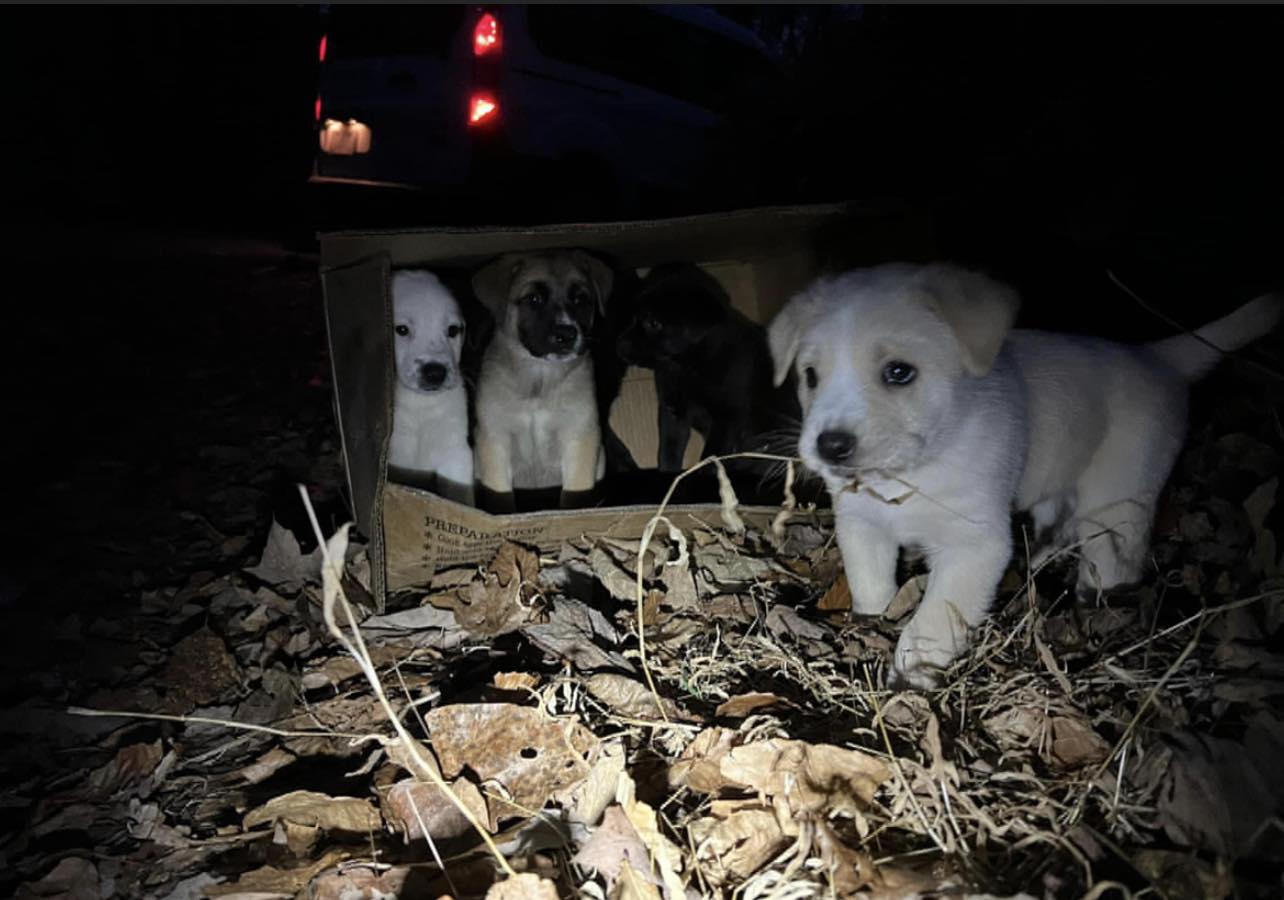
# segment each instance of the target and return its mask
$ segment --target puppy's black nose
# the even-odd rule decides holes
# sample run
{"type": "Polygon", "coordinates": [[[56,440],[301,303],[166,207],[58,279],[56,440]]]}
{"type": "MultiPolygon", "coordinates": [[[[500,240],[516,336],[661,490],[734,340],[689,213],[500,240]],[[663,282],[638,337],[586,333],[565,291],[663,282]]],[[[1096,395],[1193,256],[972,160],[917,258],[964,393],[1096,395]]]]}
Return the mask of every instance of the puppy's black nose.
{"type": "Polygon", "coordinates": [[[420,382],[423,387],[429,389],[434,389],[440,387],[446,379],[447,373],[446,367],[442,363],[431,362],[422,365],[420,371],[420,382]]]}
{"type": "Polygon", "coordinates": [[[564,324],[554,325],[550,333],[550,340],[554,347],[560,350],[569,350],[574,344],[578,335],[578,330],[574,325],[564,324]]]}
{"type": "Polygon", "coordinates": [[[824,461],[835,464],[844,462],[852,456],[856,445],[856,436],[847,431],[829,430],[821,433],[817,439],[817,452],[824,461]]]}

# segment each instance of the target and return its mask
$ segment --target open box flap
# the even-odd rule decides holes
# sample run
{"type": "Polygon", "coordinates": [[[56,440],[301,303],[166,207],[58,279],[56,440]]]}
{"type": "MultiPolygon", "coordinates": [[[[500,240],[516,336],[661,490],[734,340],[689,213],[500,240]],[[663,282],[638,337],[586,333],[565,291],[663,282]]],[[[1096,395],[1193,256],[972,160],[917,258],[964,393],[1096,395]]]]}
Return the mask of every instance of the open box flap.
{"type": "MultiPolygon", "coordinates": [[[[370,538],[372,560],[382,557],[381,506],[392,412],[393,382],[391,339],[390,263],[387,253],[377,253],[362,260],[321,272],[336,410],[356,526],[370,538]]],[[[383,571],[375,565],[375,596],[382,596],[383,571]]]]}

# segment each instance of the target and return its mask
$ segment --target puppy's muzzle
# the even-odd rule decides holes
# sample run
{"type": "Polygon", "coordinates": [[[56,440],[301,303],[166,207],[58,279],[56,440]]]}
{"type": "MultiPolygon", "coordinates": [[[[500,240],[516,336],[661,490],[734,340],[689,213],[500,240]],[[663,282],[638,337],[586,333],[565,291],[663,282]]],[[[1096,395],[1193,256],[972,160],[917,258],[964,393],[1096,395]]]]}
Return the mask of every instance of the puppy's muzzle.
{"type": "Polygon", "coordinates": [[[420,366],[419,373],[419,381],[421,389],[428,391],[434,391],[440,389],[448,376],[448,371],[445,365],[435,362],[429,362],[420,366]]]}
{"type": "Polygon", "coordinates": [[[558,324],[553,326],[549,334],[549,342],[554,351],[558,353],[565,353],[571,351],[575,347],[579,334],[578,328],[574,325],[564,324],[558,324]]]}
{"type": "Polygon", "coordinates": [[[819,434],[816,441],[816,450],[818,455],[824,462],[835,465],[842,465],[848,463],[854,454],[856,447],[856,436],[850,432],[838,430],[828,430],[819,434]]]}

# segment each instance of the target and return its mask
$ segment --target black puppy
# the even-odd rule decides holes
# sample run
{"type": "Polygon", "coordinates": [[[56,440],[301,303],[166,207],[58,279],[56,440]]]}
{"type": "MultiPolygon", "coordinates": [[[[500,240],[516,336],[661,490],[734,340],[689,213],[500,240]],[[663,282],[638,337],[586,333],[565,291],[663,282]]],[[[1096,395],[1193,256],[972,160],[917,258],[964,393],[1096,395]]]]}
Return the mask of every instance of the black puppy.
{"type": "MultiPolygon", "coordinates": [[[[684,452],[693,428],[704,437],[704,456],[770,450],[772,433],[797,427],[801,412],[792,386],[773,387],[773,367],[764,328],[732,308],[728,295],[714,278],[692,263],[671,263],[654,268],[642,282],[633,305],[633,319],[617,341],[617,350],[624,361],[654,370],[659,402],[659,469],[668,472],[681,471],[684,452]]],[[[738,472],[763,474],[773,468],[772,464],[745,462],[731,467],[738,472]]]]}
{"type": "Polygon", "coordinates": [[[621,390],[628,364],[616,352],[617,341],[630,321],[632,307],[640,282],[635,270],[600,252],[596,254],[613,271],[613,288],[602,315],[597,317],[593,326],[591,350],[594,364],[595,392],[608,475],[637,472],[638,467],[628,448],[614,431],[610,423],[610,411],[621,390]]]}

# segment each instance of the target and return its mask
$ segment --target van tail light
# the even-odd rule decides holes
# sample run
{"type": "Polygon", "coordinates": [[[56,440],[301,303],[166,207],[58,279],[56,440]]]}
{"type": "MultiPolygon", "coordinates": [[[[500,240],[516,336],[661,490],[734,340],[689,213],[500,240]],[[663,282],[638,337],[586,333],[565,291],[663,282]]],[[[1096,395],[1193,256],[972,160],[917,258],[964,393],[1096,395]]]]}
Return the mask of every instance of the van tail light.
{"type": "Polygon", "coordinates": [[[322,99],[320,95],[318,95],[315,100],[314,109],[314,118],[317,123],[321,123],[322,113],[322,99]]]}
{"type": "Polygon", "coordinates": [[[474,28],[473,37],[473,43],[474,55],[478,57],[490,55],[498,55],[502,49],[502,36],[500,24],[494,13],[486,12],[480,16],[474,28]]]}
{"type": "Polygon", "coordinates": [[[319,41],[318,52],[318,58],[319,62],[324,63],[326,59],[327,49],[327,35],[322,34],[319,41]]]}
{"type": "Polygon", "coordinates": [[[479,91],[472,94],[469,105],[469,125],[475,127],[490,123],[497,119],[499,112],[498,103],[494,95],[487,92],[479,91]]]}

